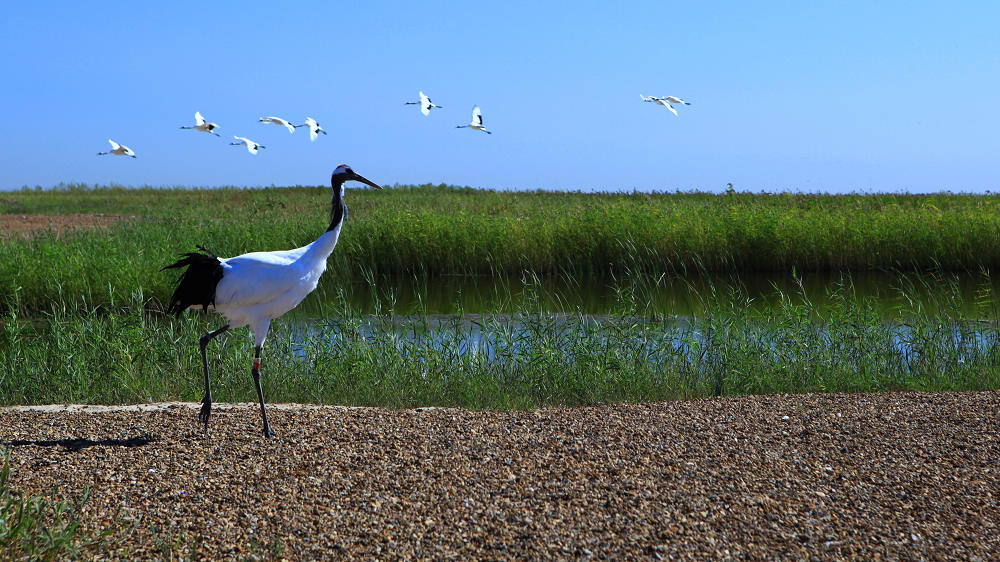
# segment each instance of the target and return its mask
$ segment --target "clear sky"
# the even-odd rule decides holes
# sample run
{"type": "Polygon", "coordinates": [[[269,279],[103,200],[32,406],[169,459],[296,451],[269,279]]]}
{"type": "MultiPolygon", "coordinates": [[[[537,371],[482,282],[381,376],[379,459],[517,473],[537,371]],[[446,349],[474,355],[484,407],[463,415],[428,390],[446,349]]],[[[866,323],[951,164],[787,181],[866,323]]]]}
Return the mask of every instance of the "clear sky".
{"type": "Polygon", "coordinates": [[[1000,191],[1000,2],[724,2],[301,2],[243,2],[6,2],[0,10],[0,155],[0,189],[74,182],[134,186],[321,185],[341,162],[381,184],[445,183],[486,188],[720,191],[728,183],[748,191],[867,192],[1000,191]],[[311,115],[331,134],[310,143],[305,128],[291,135],[283,128],[256,122],[268,114],[298,122],[311,115]],[[665,108],[640,101],[639,95],[676,95],[692,102],[673,115],[665,108]],[[193,123],[196,109],[220,127],[221,138],[178,128],[193,123]],[[454,127],[468,122],[473,105],[479,104],[492,135],[454,127]],[[132,147],[139,158],[94,155],[108,149],[108,137],[132,147]],[[420,89],[443,108],[425,117],[412,105],[420,89]],[[257,157],[229,143],[236,134],[268,146],[257,157]]]}

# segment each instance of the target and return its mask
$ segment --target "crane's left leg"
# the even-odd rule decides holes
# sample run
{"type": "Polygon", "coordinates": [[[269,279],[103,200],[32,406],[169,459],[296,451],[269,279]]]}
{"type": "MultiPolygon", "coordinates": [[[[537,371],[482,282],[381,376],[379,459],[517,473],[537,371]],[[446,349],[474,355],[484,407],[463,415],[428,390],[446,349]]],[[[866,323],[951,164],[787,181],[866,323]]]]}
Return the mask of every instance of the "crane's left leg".
{"type": "Polygon", "coordinates": [[[271,438],[274,434],[270,428],[268,422],[265,409],[265,405],[260,378],[260,361],[262,346],[259,345],[255,347],[255,353],[252,371],[252,375],[255,383],[260,405],[260,408],[263,421],[263,433],[266,438],[271,438]]]}

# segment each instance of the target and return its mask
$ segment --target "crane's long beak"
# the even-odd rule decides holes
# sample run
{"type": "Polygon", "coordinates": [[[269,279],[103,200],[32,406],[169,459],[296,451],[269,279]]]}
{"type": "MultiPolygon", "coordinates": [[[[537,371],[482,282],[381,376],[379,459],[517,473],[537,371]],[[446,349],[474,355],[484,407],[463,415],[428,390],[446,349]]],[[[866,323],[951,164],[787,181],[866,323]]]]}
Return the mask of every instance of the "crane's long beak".
{"type": "Polygon", "coordinates": [[[382,190],[383,188],[377,184],[360,175],[354,172],[350,180],[358,181],[372,187],[376,189],[382,190]]]}

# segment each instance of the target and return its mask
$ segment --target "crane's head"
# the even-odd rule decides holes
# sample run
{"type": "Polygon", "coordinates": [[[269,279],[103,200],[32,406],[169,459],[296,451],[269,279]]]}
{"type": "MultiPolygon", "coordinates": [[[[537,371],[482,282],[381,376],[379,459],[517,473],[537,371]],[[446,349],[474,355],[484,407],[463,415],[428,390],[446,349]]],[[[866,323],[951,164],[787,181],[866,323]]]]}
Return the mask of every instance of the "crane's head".
{"type": "Polygon", "coordinates": [[[334,189],[342,188],[344,183],[348,181],[357,181],[365,184],[380,190],[383,188],[377,184],[354,172],[350,166],[342,164],[333,171],[331,178],[331,184],[334,189]]]}

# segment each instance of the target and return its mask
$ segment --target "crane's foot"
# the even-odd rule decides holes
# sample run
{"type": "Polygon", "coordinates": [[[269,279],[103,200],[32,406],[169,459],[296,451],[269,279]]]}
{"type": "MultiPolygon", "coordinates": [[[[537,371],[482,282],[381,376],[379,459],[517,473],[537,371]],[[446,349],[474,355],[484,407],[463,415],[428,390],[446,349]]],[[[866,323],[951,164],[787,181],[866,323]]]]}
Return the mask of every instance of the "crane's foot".
{"type": "Polygon", "coordinates": [[[270,428],[268,424],[265,424],[263,430],[263,434],[265,438],[270,438],[274,436],[275,434],[270,428]]]}
{"type": "Polygon", "coordinates": [[[202,406],[199,415],[199,420],[204,426],[207,431],[208,424],[211,413],[212,401],[211,396],[205,396],[202,401],[202,406]]]}

